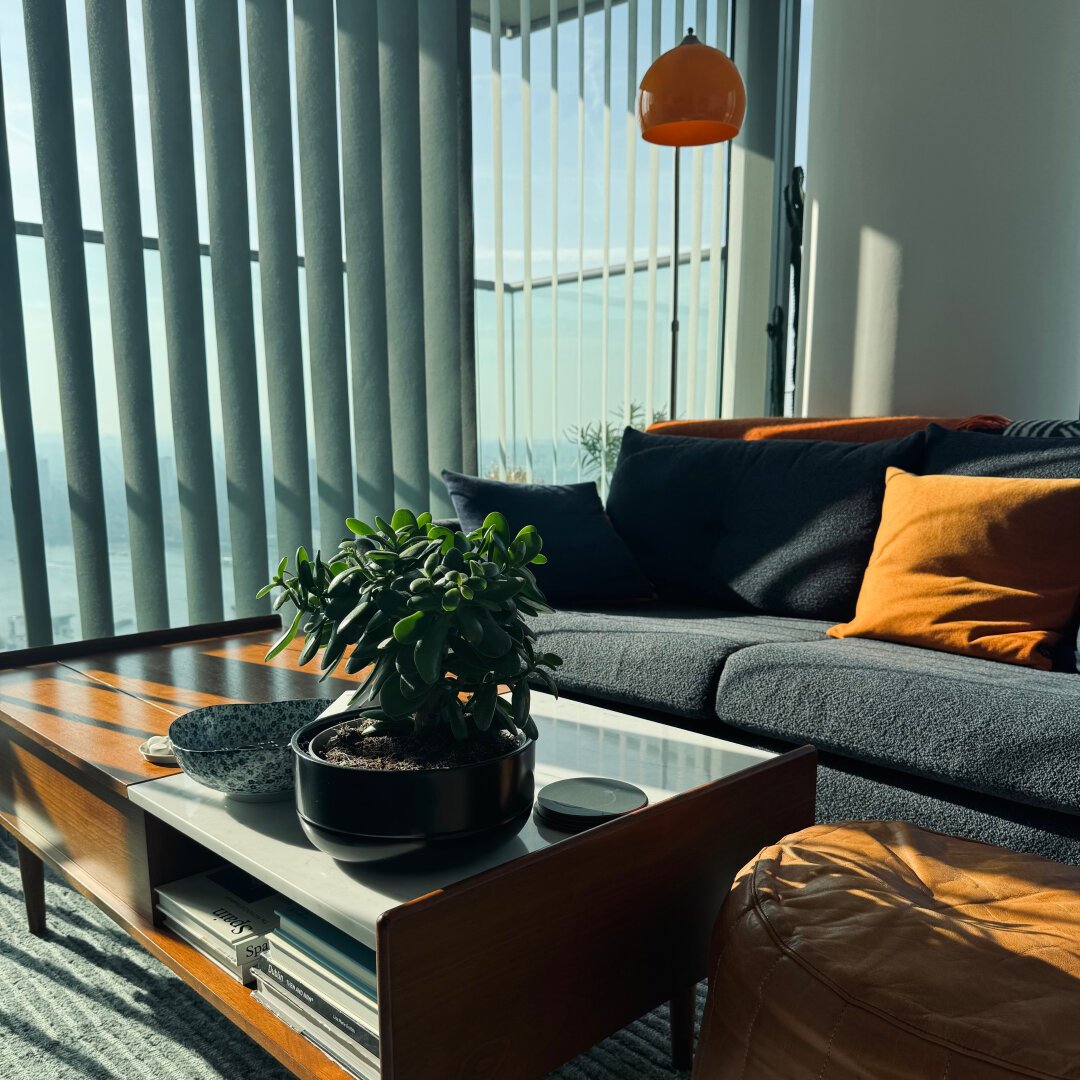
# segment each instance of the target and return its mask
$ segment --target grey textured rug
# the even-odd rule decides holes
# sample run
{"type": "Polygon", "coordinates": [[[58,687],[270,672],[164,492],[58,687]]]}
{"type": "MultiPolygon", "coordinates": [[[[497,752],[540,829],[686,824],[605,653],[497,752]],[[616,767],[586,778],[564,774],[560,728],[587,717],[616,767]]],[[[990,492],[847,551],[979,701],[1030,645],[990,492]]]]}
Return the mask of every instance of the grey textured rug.
{"type": "MultiPolygon", "coordinates": [[[[43,940],[29,935],[26,927],[13,841],[0,828],[0,1076],[7,1080],[264,1080],[288,1080],[290,1074],[156,960],[147,954],[107,917],[55,875],[48,874],[46,885],[49,933],[43,940]]],[[[662,1007],[553,1073],[556,1080],[657,1080],[688,1075],[670,1070],[667,1012],[662,1007]]],[[[699,994],[699,1008],[704,1001],[704,987],[699,994]]]]}

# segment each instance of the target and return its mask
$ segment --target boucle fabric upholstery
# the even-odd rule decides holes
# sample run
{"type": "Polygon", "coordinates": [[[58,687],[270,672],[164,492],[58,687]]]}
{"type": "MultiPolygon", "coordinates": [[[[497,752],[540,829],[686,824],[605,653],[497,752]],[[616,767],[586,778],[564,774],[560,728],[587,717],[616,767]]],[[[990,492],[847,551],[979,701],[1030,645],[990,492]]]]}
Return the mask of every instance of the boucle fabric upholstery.
{"type": "Polygon", "coordinates": [[[569,692],[656,710],[688,718],[715,720],[716,689],[723,664],[736,650],[762,642],[823,640],[829,622],[712,611],[696,608],[649,605],[593,611],[560,611],[531,620],[544,650],[558,653],[565,661],[557,674],[559,686],[569,692]]]}
{"type": "Polygon", "coordinates": [[[1037,808],[1019,802],[986,796],[946,783],[900,773],[824,753],[819,755],[815,821],[825,824],[844,820],[906,820],[937,831],[1039,855],[1063,863],[1080,864],[1080,815],[1037,808]]]}
{"type": "Polygon", "coordinates": [[[734,727],[791,743],[810,742],[833,753],[1033,805],[1080,813],[1080,775],[1077,770],[1077,748],[1080,744],[1080,677],[1074,674],[1041,671],[872,640],[849,640],[764,645],[741,651],[727,661],[717,692],[718,718],[734,727]]]}
{"type": "Polygon", "coordinates": [[[662,599],[707,604],[719,609],[839,621],[852,616],[879,522],[887,467],[893,466],[917,473],[925,440],[921,432],[904,439],[862,444],[816,441],[738,441],[645,434],[626,429],[607,501],[607,513],[662,599]]]}

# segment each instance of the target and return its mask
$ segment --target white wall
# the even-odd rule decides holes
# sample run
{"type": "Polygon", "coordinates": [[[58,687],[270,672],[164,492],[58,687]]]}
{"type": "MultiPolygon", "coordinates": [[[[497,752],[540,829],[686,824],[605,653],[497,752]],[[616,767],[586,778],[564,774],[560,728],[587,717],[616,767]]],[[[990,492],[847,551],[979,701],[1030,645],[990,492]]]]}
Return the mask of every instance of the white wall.
{"type": "Polygon", "coordinates": [[[1080,400],[1080,0],[815,0],[813,32],[802,319],[796,411],[808,415],[1003,413],[1014,418],[1076,416],[1080,400]]]}

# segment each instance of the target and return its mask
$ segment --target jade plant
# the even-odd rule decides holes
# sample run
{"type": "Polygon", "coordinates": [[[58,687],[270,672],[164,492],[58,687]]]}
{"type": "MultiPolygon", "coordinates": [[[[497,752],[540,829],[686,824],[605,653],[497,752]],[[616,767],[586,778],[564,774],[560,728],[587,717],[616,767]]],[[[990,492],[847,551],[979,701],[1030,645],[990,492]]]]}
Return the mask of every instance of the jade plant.
{"type": "Polygon", "coordinates": [[[345,522],[351,534],[329,562],[298,549],[293,571],[286,555],[260,597],[276,590],[275,611],[289,601],[297,610],[289,626],[267,653],[267,660],[278,654],[302,631],[306,636],[299,662],[305,666],[321,652],[320,667],[327,678],[343,663],[350,674],[372,667],[351,700],[350,708],[360,709],[364,734],[402,734],[446,727],[460,740],[500,727],[519,739],[521,733],[535,739],[538,733],[530,714],[530,680],[535,679],[557,694],[551,672],[562,663],[557,655],[540,651],[525,616],[551,611],[529,566],[546,563],[538,530],[528,525],[512,537],[504,516],[492,512],[479,528],[467,534],[433,523],[432,516],[399,509],[388,523],[378,516],[373,526],[352,517],[345,522]],[[509,702],[499,691],[509,688],[509,702]]]}

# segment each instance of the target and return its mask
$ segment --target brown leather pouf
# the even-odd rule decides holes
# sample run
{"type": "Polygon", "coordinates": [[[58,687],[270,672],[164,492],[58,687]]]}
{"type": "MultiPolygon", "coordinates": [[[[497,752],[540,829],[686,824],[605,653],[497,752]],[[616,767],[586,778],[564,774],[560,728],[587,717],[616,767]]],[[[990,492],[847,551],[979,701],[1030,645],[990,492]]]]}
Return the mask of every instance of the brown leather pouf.
{"type": "Polygon", "coordinates": [[[926,831],[905,823],[867,822],[812,827],[765,850],[740,872],[721,914],[714,937],[709,994],[694,1071],[694,1080],[975,1080],[1002,1080],[1007,1077],[1080,1078],[1080,868],[926,831]]]}

